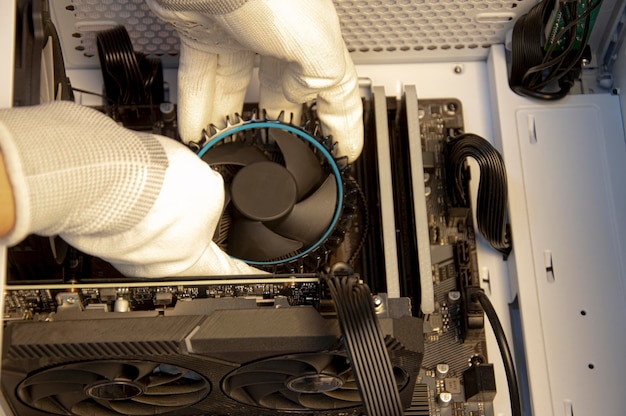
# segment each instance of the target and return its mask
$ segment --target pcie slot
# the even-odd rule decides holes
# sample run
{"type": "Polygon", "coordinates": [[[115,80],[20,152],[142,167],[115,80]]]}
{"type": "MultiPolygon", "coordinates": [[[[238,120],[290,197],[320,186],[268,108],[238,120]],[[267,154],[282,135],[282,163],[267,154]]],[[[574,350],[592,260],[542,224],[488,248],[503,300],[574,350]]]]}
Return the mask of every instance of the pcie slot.
{"type": "MultiPolygon", "coordinates": [[[[319,282],[319,277],[313,274],[305,274],[301,275],[280,275],[278,278],[273,275],[264,275],[232,277],[220,279],[219,277],[209,277],[193,279],[159,280],[131,281],[123,282],[119,281],[106,283],[106,282],[69,283],[54,285],[54,289],[65,289],[69,290],[78,289],[83,289],[95,287],[102,288],[138,287],[179,286],[212,285],[233,285],[256,284],[269,284],[289,282],[296,282],[300,283],[311,282],[319,282]]],[[[43,290],[50,289],[52,285],[46,284],[25,284],[19,285],[11,284],[4,287],[5,290],[43,290]]]]}

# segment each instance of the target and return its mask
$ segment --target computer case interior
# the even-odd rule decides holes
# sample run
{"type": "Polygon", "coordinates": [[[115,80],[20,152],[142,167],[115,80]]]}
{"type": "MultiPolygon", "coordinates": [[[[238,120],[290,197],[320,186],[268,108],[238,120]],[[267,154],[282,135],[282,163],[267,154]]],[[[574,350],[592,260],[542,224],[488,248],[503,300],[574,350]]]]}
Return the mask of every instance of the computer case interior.
{"type": "MultiPolygon", "coordinates": [[[[336,301],[327,285],[336,277],[369,289],[372,309],[405,415],[513,415],[507,373],[498,345],[501,337],[472,295],[478,289],[490,298],[512,352],[523,415],[619,415],[625,361],[620,358],[626,347],[626,149],[623,94],[626,61],[623,30],[626,6],[622,0],[605,0],[592,14],[593,2],[576,1],[578,14],[593,15],[593,27],[579,72],[564,98],[547,101],[514,93],[510,83],[515,24],[530,13],[537,2],[487,0],[355,1],[335,0],[344,38],[358,71],[363,101],[366,145],[360,159],[349,168],[326,154],[324,139],[310,130],[280,129],[312,151],[341,192],[342,214],[316,249],[272,264],[269,276],[218,277],[154,280],[124,277],[106,262],[82,253],[60,240],[32,236],[21,245],[0,251],[4,323],[2,335],[2,411],[7,415],[96,415],[363,414],[365,404],[363,387],[336,301]],[[502,211],[508,240],[498,246],[482,226],[485,209],[477,207],[487,190],[504,189],[506,205],[502,211]],[[475,150],[454,160],[455,142],[486,152],[505,170],[505,184],[496,189],[475,150]]],[[[178,40],[174,30],[154,17],[142,0],[26,0],[0,6],[2,39],[13,39],[0,49],[0,97],[3,107],[34,104],[52,99],[71,99],[104,112],[127,127],[176,138],[175,117],[178,40]],[[111,107],[104,98],[107,80],[98,55],[97,35],[123,27],[135,51],[158,67],[156,100],[143,107],[111,107]]],[[[254,80],[247,94],[243,117],[250,126],[259,88],[254,80]]]]}

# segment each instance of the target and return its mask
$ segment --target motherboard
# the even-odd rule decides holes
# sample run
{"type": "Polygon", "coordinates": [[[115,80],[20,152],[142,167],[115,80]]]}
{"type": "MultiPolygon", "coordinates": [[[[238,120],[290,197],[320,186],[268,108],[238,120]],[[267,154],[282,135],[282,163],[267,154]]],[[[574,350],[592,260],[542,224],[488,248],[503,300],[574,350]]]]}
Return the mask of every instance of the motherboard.
{"type": "MultiPolygon", "coordinates": [[[[384,274],[373,275],[367,262],[379,267],[374,260],[381,257],[375,249],[380,238],[376,224],[380,214],[375,187],[356,188],[361,195],[348,209],[352,211],[351,227],[328,261],[345,261],[349,258],[355,259],[354,268],[371,287],[377,315],[382,319],[399,319],[406,315],[417,316],[423,324],[423,359],[406,415],[437,416],[491,416],[495,413],[491,402],[496,393],[492,367],[487,358],[482,310],[474,310],[464,294],[465,288],[479,285],[476,245],[471,206],[459,202],[452,191],[446,143],[464,130],[462,104],[456,99],[419,100],[417,114],[408,114],[400,102],[387,98],[390,129],[396,131],[391,136],[400,152],[408,145],[407,140],[420,140],[423,167],[424,197],[426,202],[428,239],[434,297],[434,311],[424,315],[419,312],[419,287],[412,278],[412,291],[392,300],[376,288],[385,287],[384,274]],[[419,137],[408,137],[400,126],[410,116],[419,120],[419,137]]],[[[30,236],[25,242],[9,250],[8,284],[5,288],[3,316],[5,326],[25,322],[61,322],[74,319],[117,319],[121,316],[154,318],[193,315],[210,316],[217,311],[230,310],[256,311],[314,309],[321,317],[332,318],[336,312],[320,273],[274,273],[267,275],[209,277],[190,279],[128,279],[102,260],[82,253],[60,240],[30,236]]],[[[149,108],[151,116],[134,120],[158,120],[150,126],[129,126],[170,136],[176,120],[164,116],[171,108],[149,108]]],[[[395,161],[394,193],[401,202],[402,187],[411,181],[400,181],[401,161],[395,161]]],[[[100,110],[119,120],[127,117],[104,107],[100,110]]],[[[410,264],[416,255],[404,250],[410,264]]]]}
{"type": "Polygon", "coordinates": [[[496,393],[492,375],[493,368],[488,364],[482,311],[474,314],[464,298],[464,287],[480,286],[476,250],[476,240],[471,208],[457,202],[452,191],[447,153],[447,142],[464,131],[462,104],[456,99],[425,99],[418,102],[418,114],[424,173],[423,179],[424,183],[435,305],[433,313],[424,316],[424,358],[415,397],[428,397],[429,409],[408,409],[406,415],[455,416],[489,416],[495,414],[491,401],[496,393]],[[480,377],[472,377],[477,368],[482,368],[480,377]],[[479,380],[484,383],[488,379],[492,382],[477,386],[479,380]]]}

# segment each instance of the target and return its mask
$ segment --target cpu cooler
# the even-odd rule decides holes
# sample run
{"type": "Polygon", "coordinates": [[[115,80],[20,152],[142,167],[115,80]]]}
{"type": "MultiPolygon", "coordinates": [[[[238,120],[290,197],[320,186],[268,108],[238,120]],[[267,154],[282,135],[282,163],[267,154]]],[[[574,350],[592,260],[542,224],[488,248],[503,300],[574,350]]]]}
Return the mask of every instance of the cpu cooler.
{"type": "Polygon", "coordinates": [[[264,118],[231,124],[207,138],[206,143],[198,152],[199,156],[223,176],[225,182],[226,204],[214,239],[227,253],[257,267],[270,271],[315,271],[326,262],[330,253],[341,243],[354,213],[352,181],[347,180],[347,167],[345,159],[334,158],[332,138],[320,136],[314,127],[312,132],[289,123],[264,118]]]}
{"type": "MultiPolygon", "coordinates": [[[[178,314],[175,308],[165,313],[147,312],[108,313],[97,311],[60,311],[48,322],[24,321],[8,323],[4,335],[4,352],[2,366],[2,389],[15,415],[28,416],[56,415],[99,416],[142,415],[274,415],[279,414],[338,415],[359,414],[363,412],[363,404],[342,339],[341,332],[336,318],[324,318],[315,308],[282,306],[270,309],[240,302],[238,307],[227,299],[198,299],[191,302],[197,313],[192,315],[187,304],[184,314],[178,314]]],[[[421,320],[407,315],[379,319],[385,337],[396,381],[404,406],[408,405],[422,360],[421,320]]]]}

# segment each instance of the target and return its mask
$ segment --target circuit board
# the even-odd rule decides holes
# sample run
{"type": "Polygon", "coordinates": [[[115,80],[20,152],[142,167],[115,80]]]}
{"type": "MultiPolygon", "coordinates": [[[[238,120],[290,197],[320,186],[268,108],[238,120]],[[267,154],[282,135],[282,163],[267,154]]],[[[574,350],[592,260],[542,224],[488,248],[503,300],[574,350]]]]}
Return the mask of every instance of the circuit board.
{"type": "Polygon", "coordinates": [[[233,301],[244,300],[253,301],[253,305],[275,307],[281,300],[290,306],[301,306],[306,305],[318,307],[320,302],[320,284],[312,278],[302,278],[297,282],[286,280],[282,283],[269,283],[259,282],[212,284],[205,282],[171,282],[159,285],[152,283],[116,284],[86,285],[59,285],[52,288],[40,286],[27,287],[21,286],[7,288],[4,305],[4,321],[32,319],[36,321],[49,320],[60,310],[71,308],[82,311],[97,310],[106,312],[161,311],[175,308],[183,303],[203,299],[229,299],[233,301]]]}
{"type": "Polygon", "coordinates": [[[448,139],[463,132],[463,116],[461,103],[456,99],[419,100],[419,118],[424,170],[424,177],[435,300],[435,312],[424,317],[424,330],[425,350],[420,383],[416,389],[416,397],[428,395],[429,409],[407,411],[406,415],[457,416],[489,416],[494,414],[492,403],[482,397],[467,397],[464,374],[473,362],[488,363],[484,331],[479,319],[471,325],[464,324],[465,317],[462,305],[462,285],[479,286],[479,280],[474,229],[470,207],[459,206],[454,203],[446,169],[446,144],[448,139]]]}

